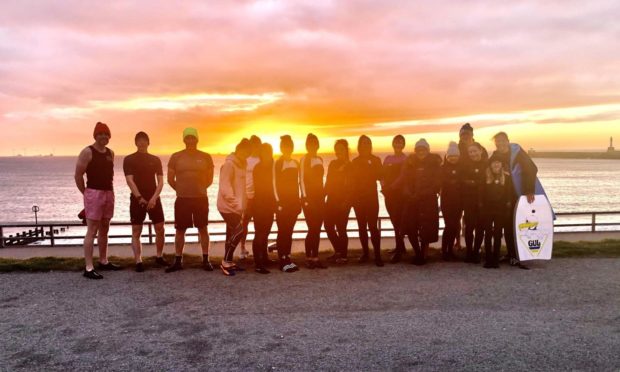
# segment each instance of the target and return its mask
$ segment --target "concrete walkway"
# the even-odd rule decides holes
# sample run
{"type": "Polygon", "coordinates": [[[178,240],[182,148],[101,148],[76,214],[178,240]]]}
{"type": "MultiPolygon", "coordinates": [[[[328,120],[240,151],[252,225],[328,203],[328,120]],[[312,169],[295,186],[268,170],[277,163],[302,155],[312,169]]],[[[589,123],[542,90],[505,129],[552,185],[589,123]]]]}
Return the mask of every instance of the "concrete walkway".
{"type": "MultiPolygon", "coordinates": [[[[35,257],[45,257],[49,256],[64,257],[83,257],[83,252],[82,247],[78,246],[53,247],[37,246],[27,246],[23,247],[13,247],[0,249],[0,258],[8,258],[25,259],[35,257]]],[[[597,232],[593,233],[585,232],[577,233],[555,233],[555,241],[567,241],[571,242],[586,241],[598,241],[606,239],[620,239],[620,232],[597,232]]],[[[128,245],[111,245],[109,248],[109,256],[126,257],[133,257],[132,248],[128,245]]],[[[223,242],[215,242],[211,244],[210,255],[222,257],[224,251],[223,242]]],[[[201,252],[200,246],[195,243],[190,243],[186,245],[185,253],[199,255],[201,252]]],[[[143,247],[144,256],[155,256],[155,245],[144,244],[143,247]]],[[[293,252],[304,252],[304,240],[295,240],[293,246],[293,252]]],[[[390,249],[394,247],[394,242],[393,238],[385,238],[381,240],[383,249],[390,249]]],[[[350,237],[350,249],[356,249],[361,248],[359,241],[356,237],[350,237]]],[[[330,242],[326,239],[321,239],[321,250],[332,250],[330,242]]],[[[174,249],[173,244],[167,243],[164,249],[164,253],[174,253],[174,249]]],[[[251,242],[247,242],[247,250],[251,251],[251,242]]],[[[432,245],[438,247],[438,243],[432,245]]],[[[239,253],[239,247],[236,252],[239,253]]],[[[94,253],[97,254],[96,248],[94,253]]]]}
{"type": "Polygon", "coordinates": [[[106,273],[102,281],[87,280],[74,272],[0,274],[0,370],[21,371],[43,370],[170,371],[240,370],[247,371],[358,371],[381,370],[410,371],[497,370],[524,371],[616,371],[620,369],[620,259],[558,259],[525,271],[503,265],[499,270],[484,270],[480,266],[461,263],[445,263],[416,267],[406,263],[379,268],[356,264],[319,271],[303,269],[293,274],[274,272],[266,276],[247,271],[232,278],[195,269],[169,274],[153,269],[140,274],[128,270],[106,273]]]}

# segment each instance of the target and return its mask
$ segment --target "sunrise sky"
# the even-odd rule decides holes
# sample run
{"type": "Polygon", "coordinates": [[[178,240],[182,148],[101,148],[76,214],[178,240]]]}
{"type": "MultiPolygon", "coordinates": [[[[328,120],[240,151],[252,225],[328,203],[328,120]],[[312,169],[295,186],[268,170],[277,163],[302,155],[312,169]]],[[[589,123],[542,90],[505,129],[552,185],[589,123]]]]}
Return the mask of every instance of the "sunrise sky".
{"type": "Polygon", "coordinates": [[[404,133],[410,145],[421,136],[427,138],[434,150],[443,151],[449,140],[456,140],[458,129],[464,122],[472,122],[478,140],[489,147],[492,134],[503,129],[526,148],[565,150],[574,149],[606,149],[610,135],[620,139],[620,6],[619,0],[561,1],[273,1],[46,1],[2,0],[0,8],[0,155],[39,154],[74,155],[91,142],[94,123],[102,120],[110,125],[113,135],[110,147],[120,154],[133,152],[133,135],[141,129],[150,133],[153,153],[168,153],[181,148],[181,130],[188,125],[200,128],[202,148],[212,152],[228,153],[241,137],[257,134],[275,145],[280,134],[293,134],[299,150],[309,130],[321,137],[323,150],[330,150],[335,138],[355,139],[360,133],[370,134],[379,150],[387,150],[393,134],[404,133]]]}

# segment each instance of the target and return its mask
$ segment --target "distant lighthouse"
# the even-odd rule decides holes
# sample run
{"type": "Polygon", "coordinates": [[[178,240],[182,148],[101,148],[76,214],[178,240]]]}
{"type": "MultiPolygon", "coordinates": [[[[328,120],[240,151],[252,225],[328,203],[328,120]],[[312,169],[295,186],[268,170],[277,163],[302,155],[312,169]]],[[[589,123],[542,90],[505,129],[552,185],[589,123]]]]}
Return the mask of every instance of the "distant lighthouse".
{"type": "Polygon", "coordinates": [[[614,146],[613,145],[613,137],[610,137],[610,144],[607,151],[610,152],[614,152],[615,150],[614,146]]]}

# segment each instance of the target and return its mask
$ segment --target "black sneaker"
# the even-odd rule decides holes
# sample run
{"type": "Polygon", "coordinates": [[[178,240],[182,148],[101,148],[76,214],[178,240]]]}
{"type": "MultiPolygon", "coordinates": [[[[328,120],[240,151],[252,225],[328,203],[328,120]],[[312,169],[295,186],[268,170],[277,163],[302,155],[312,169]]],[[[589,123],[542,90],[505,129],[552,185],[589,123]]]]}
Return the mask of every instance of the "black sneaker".
{"type": "Polygon", "coordinates": [[[348,259],[343,257],[341,257],[336,259],[336,264],[340,265],[344,265],[348,263],[348,259]]]}
{"type": "Polygon", "coordinates": [[[204,270],[207,271],[214,271],[214,267],[212,266],[211,262],[207,260],[208,261],[203,261],[202,265],[204,270]]]}
{"type": "Polygon", "coordinates": [[[377,258],[379,259],[375,259],[375,265],[378,267],[383,267],[384,265],[383,261],[381,260],[383,259],[377,258]]]}
{"type": "Polygon", "coordinates": [[[314,262],[315,268],[321,269],[325,269],[329,268],[320,261],[316,261],[314,262]]]}
{"type": "Polygon", "coordinates": [[[494,265],[493,265],[489,263],[485,263],[483,266],[483,268],[489,269],[494,268],[494,265]]]}
{"type": "Polygon", "coordinates": [[[390,260],[390,262],[393,264],[395,264],[401,261],[402,257],[402,255],[398,253],[394,253],[390,260]]]}
{"type": "Polygon", "coordinates": [[[121,266],[113,264],[114,263],[109,262],[106,264],[99,263],[97,267],[101,270],[108,271],[117,271],[122,270],[121,266]]]}
{"type": "Polygon", "coordinates": [[[175,272],[178,271],[183,270],[183,267],[181,263],[179,263],[175,262],[174,264],[166,268],[165,271],[167,273],[175,272]]]}
{"type": "Polygon", "coordinates": [[[282,271],[287,273],[291,273],[297,271],[296,267],[297,266],[292,263],[287,264],[282,266],[282,271]]]}
{"type": "Polygon", "coordinates": [[[165,267],[169,266],[169,264],[165,259],[163,256],[161,257],[156,257],[155,262],[155,264],[161,267],[165,267]]]}
{"type": "Polygon", "coordinates": [[[233,270],[241,272],[245,271],[247,270],[243,267],[236,264],[233,264],[233,270]]]}
{"type": "Polygon", "coordinates": [[[368,254],[363,254],[358,260],[359,263],[364,263],[368,262],[369,257],[368,254]]]}
{"type": "Polygon", "coordinates": [[[145,270],[144,265],[141,261],[140,263],[136,263],[135,270],[137,272],[144,272],[145,270]]]}
{"type": "Polygon", "coordinates": [[[306,268],[311,269],[311,270],[316,268],[315,262],[311,260],[307,260],[305,264],[306,268]]]}
{"type": "Polygon", "coordinates": [[[530,270],[530,268],[526,266],[519,262],[518,262],[516,266],[520,269],[525,270],[530,270]]]}
{"type": "Polygon", "coordinates": [[[255,272],[262,274],[269,274],[270,272],[270,271],[263,267],[257,267],[256,269],[255,267],[255,272]]]}
{"type": "Polygon", "coordinates": [[[90,279],[94,279],[98,280],[99,279],[103,279],[103,277],[102,275],[98,273],[93,269],[93,270],[88,271],[86,270],[84,271],[83,276],[90,279]]]}

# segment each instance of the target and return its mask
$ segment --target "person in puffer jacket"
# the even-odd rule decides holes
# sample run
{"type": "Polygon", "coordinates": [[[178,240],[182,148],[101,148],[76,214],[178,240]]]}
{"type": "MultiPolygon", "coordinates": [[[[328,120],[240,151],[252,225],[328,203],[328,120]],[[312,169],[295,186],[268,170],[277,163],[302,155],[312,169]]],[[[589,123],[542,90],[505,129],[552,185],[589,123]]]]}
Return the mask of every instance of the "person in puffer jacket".
{"type": "Polygon", "coordinates": [[[231,276],[235,275],[235,270],[243,270],[237,267],[233,261],[234,252],[240,241],[243,233],[243,226],[242,221],[247,202],[246,185],[246,159],[250,156],[251,148],[249,140],[244,138],[236,147],[235,151],[227,157],[220,170],[218,195],[217,202],[217,207],[226,224],[226,232],[225,253],[220,267],[224,275],[231,276]]]}
{"type": "Polygon", "coordinates": [[[441,157],[436,154],[430,153],[430,146],[425,139],[420,139],[415,146],[415,153],[409,156],[403,167],[403,177],[401,181],[404,188],[403,192],[407,201],[404,214],[404,230],[413,246],[415,253],[412,263],[416,265],[425,265],[427,253],[430,243],[438,241],[439,217],[438,194],[440,190],[441,178],[441,157]]]}

